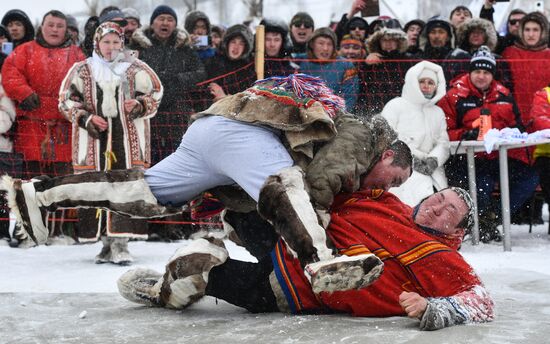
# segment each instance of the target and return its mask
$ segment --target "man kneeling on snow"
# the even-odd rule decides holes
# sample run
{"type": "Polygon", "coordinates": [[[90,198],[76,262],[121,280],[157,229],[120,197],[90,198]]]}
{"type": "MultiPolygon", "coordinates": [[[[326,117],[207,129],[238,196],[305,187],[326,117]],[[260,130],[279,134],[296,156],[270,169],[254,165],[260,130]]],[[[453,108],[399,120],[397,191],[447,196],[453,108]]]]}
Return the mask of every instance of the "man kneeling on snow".
{"type": "MultiPolygon", "coordinates": [[[[364,289],[356,290],[315,293],[297,259],[292,256],[280,240],[270,254],[258,258],[258,263],[245,262],[230,259],[222,241],[201,239],[177,251],[166,266],[166,273],[162,275],[152,270],[140,269],[127,271],[118,281],[119,291],[125,298],[138,303],[181,309],[195,302],[205,295],[210,295],[254,312],[288,311],[294,314],[329,313],[346,313],[356,316],[406,316],[419,319],[421,330],[434,330],[459,324],[491,321],[493,317],[493,301],[472,268],[457,251],[465,231],[472,226],[474,206],[467,192],[459,188],[448,188],[428,197],[414,208],[407,206],[391,193],[364,188],[355,193],[337,195],[331,211],[331,222],[326,232],[341,254],[350,256],[372,252],[384,262],[384,271],[374,283],[364,289]]],[[[254,231],[272,231],[268,223],[256,222],[254,231]]]]}

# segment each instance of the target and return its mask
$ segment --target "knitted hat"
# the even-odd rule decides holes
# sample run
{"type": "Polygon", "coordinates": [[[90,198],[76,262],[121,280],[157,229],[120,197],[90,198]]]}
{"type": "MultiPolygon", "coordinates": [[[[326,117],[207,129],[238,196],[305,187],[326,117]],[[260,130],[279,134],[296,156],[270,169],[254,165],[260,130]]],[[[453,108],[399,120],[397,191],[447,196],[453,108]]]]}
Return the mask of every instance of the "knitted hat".
{"type": "Polygon", "coordinates": [[[474,54],[471,60],[470,59],[470,64],[469,68],[470,72],[480,69],[489,71],[494,75],[496,71],[496,61],[490,50],[487,46],[481,46],[474,54]]]}
{"type": "Polygon", "coordinates": [[[99,23],[102,24],[108,22],[115,22],[122,27],[126,26],[127,24],[126,20],[124,19],[125,17],[122,11],[118,10],[119,9],[115,9],[105,13],[99,17],[99,23]],[[116,18],[121,18],[123,19],[118,19],[114,20],[116,18]]]}
{"type": "Polygon", "coordinates": [[[468,208],[468,213],[466,217],[466,228],[463,229],[469,230],[473,227],[474,223],[474,217],[476,210],[476,208],[470,195],[467,191],[461,188],[457,187],[450,187],[450,189],[457,193],[460,198],[465,202],[468,208]]]}
{"type": "Polygon", "coordinates": [[[290,23],[290,27],[295,26],[300,26],[303,24],[307,27],[312,27],[310,28],[314,29],[314,21],[312,17],[308,13],[304,12],[297,12],[292,18],[290,23]]]}
{"type": "Polygon", "coordinates": [[[136,9],[128,7],[128,8],[121,9],[125,19],[133,19],[137,20],[138,23],[140,23],[140,15],[138,11],[136,9]]]}
{"type": "Polygon", "coordinates": [[[419,19],[415,19],[406,23],[403,29],[404,33],[405,31],[405,34],[412,25],[416,25],[420,27],[421,30],[420,31],[423,29],[426,24],[423,20],[419,19]]]}
{"type": "Polygon", "coordinates": [[[75,29],[73,30],[79,31],[78,23],[75,17],[71,15],[66,15],[67,23],[67,27],[70,28],[75,29]]]}
{"type": "Polygon", "coordinates": [[[171,7],[164,5],[160,5],[155,8],[155,9],[152,14],[150,20],[150,25],[152,25],[154,20],[159,16],[164,14],[172,16],[175,20],[177,25],[177,20],[178,20],[176,12],[171,7]]]}

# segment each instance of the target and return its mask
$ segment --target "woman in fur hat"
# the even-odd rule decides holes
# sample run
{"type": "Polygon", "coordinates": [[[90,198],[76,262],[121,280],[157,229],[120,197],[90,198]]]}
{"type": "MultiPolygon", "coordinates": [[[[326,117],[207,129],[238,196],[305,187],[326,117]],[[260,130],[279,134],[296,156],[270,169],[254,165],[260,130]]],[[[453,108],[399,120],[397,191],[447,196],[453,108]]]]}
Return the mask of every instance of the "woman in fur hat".
{"type": "MultiPolygon", "coordinates": [[[[60,109],[66,118],[72,122],[73,166],[76,174],[92,171],[104,171],[114,169],[143,169],[149,166],[151,160],[149,119],[156,114],[163,92],[163,88],[157,75],[148,65],[136,58],[132,61],[124,59],[122,52],[124,44],[124,32],[120,26],[112,22],[105,22],[97,28],[94,39],[94,50],[91,57],[73,66],[63,81],[60,91],[60,109]]],[[[109,212],[101,212],[93,210],[80,210],[80,227],[78,233],[81,242],[96,241],[101,237],[103,244],[102,252],[96,257],[96,263],[130,264],[133,260],[127,249],[128,238],[147,238],[147,224],[143,221],[131,220],[109,212]]]]}

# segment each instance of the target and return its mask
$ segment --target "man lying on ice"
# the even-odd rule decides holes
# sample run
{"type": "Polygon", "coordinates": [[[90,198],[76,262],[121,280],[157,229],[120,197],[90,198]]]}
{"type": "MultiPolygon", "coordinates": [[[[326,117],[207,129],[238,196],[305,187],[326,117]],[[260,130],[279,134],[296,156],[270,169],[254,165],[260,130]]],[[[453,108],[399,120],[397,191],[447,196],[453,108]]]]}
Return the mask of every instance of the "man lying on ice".
{"type": "MultiPolygon", "coordinates": [[[[430,196],[413,209],[388,192],[363,188],[355,193],[337,195],[331,210],[331,222],[327,229],[328,236],[341,254],[353,256],[373,252],[384,262],[384,271],[377,280],[365,289],[316,293],[312,289],[298,260],[291,255],[282,241],[273,241],[274,248],[270,254],[258,257],[258,263],[245,262],[230,259],[222,241],[215,239],[200,239],[178,250],[169,261],[164,275],[149,269],[132,269],[120,277],[118,284],[121,295],[132,302],[178,309],[185,308],[207,294],[254,312],[289,312],[296,314],[348,313],[354,316],[407,316],[420,320],[420,330],[434,330],[459,324],[487,322],[493,319],[493,302],[479,278],[458,252],[465,231],[473,225],[473,204],[467,192],[459,188],[448,188],[430,196]]],[[[254,231],[267,232],[272,231],[269,223],[255,220],[254,231]]],[[[257,247],[270,246],[265,242],[256,242],[257,247]]],[[[234,228],[239,236],[243,233],[239,228],[234,228]]],[[[253,241],[257,236],[247,238],[253,241]]]]}
{"type": "MultiPolygon", "coordinates": [[[[208,109],[196,115],[196,119],[183,136],[180,147],[172,154],[145,172],[126,170],[87,173],[51,178],[41,176],[27,183],[4,176],[0,189],[7,189],[10,207],[17,217],[19,228],[14,235],[29,244],[46,242],[48,231],[42,214],[45,209],[86,207],[91,208],[102,208],[137,218],[161,217],[179,212],[184,205],[205,191],[220,186],[238,184],[254,202],[249,211],[257,207],[261,216],[268,220],[299,260],[316,292],[365,288],[376,276],[372,275],[382,263],[375,255],[368,253],[352,256],[340,255],[327,245],[327,239],[323,224],[328,224],[328,209],[332,203],[334,195],[342,191],[353,192],[359,188],[359,178],[373,166],[396,139],[397,135],[382,118],[376,118],[365,124],[344,112],[345,106],[343,99],[336,96],[317,78],[301,74],[295,74],[287,77],[276,77],[259,81],[246,91],[229,96],[215,103],[208,109]]],[[[410,174],[410,169],[401,168],[384,188],[400,185],[410,174]]],[[[226,207],[239,203],[227,200],[226,207]]]]}

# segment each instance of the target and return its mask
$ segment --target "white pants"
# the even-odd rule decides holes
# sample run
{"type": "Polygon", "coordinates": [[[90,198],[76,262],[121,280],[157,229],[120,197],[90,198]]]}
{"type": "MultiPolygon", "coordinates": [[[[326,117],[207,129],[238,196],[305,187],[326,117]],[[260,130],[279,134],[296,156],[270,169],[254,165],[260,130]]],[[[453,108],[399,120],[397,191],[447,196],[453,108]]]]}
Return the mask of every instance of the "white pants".
{"type": "Polygon", "coordinates": [[[183,136],[181,143],[176,151],[145,172],[145,178],[153,194],[161,204],[176,206],[182,205],[201,193],[211,188],[222,185],[238,184],[257,202],[260,190],[268,176],[273,175],[282,169],[293,165],[292,159],[275,133],[269,129],[229,119],[219,116],[207,116],[197,120],[191,125],[183,136]]]}

